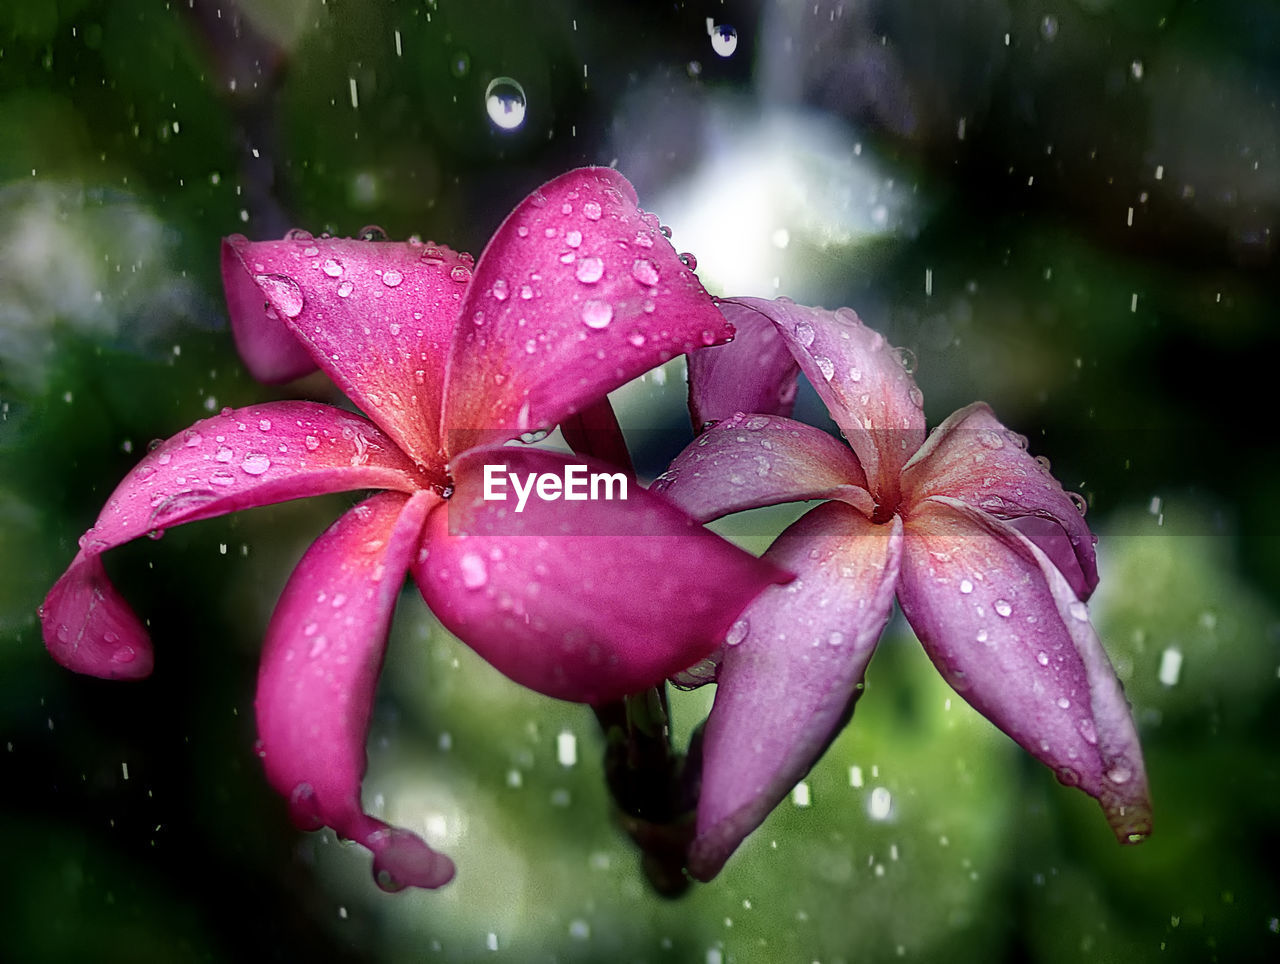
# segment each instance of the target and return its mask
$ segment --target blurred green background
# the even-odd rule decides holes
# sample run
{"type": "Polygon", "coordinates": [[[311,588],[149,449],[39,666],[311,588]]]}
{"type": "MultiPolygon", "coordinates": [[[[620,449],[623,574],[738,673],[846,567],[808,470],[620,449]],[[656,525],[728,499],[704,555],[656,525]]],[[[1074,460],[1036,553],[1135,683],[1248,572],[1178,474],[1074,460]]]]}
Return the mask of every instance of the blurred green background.
{"type": "MultiPolygon", "coordinates": [[[[1263,0],[641,2],[409,0],[6,0],[0,7],[0,572],[0,957],[9,960],[616,961],[1271,960],[1280,952],[1280,885],[1267,855],[1280,843],[1280,783],[1273,718],[1280,705],[1280,465],[1266,387],[1280,341],[1280,6],[1263,0]],[[112,552],[107,565],[156,638],[157,672],[141,685],[76,678],[45,656],[34,612],[106,497],[149,444],[224,406],[280,397],[333,398],[321,379],[265,389],[245,376],[228,334],[216,264],[220,236],[278,237],[291,225],[352,235],[369,223],[478,252],[506,211],[544,179],[583,163],[616,164],[697,261],[710,290],[854,307],[895,344],[913,349],[930,423],[981,397],[1089,501],[1104,571],[1094,616],[1135,708],[1155,801],[1156,834],[1140,848],[1117,848],[1094,802],[1064,787],[946,689],[899,618],[876,656],[853,725],[714,882],[671,902],[652,895],[609,811],[590,712],[521,692],[438,628],[415,592],[403,595],[371,735],[366,803],[454,855],[460,875],[445,891],[384,895],[371,883],[366,852],[293,829],[252,753],[256,654],[274,600],[301,551],[354,496],[312,500],[204,522],[112,552]]],[[[650,477],[688,440],[679,361],[615,394],[650,477]]],[[[787,514],[756,513],[722,527],[760,550],[787,514]]],[[[710,705],[706,690],[676,698],[682,740],[710,705]]],[[[798,415],[823,425],[822,408],[804,391],[798,415]]]]}

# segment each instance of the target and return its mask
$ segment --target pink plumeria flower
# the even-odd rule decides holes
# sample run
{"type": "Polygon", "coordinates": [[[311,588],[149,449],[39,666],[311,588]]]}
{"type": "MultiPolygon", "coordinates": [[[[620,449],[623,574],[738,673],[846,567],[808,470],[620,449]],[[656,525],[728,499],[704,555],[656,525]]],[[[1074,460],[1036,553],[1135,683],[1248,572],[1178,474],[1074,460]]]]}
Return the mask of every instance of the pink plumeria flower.
{"type": "Polygon", "coordinates": [[[718,664],[716,700],[706,726],[701,794],[689,866],[695,877],[711,879],[743,840],[805,774],[848,718],[895,597],[933,662],[957,693],[1056,773],[1061,782],[1096,796],[1120,842],[1138,842],[1150,832],[1150,805],[1141,749],[1122,689],[1090,622],[1085,602],[1097,583],[1094,542],[1077,501],[1026,448],[1026,439],[1006,429],[981,402],[956,411],[926,438],[921,393],[893,350],[847,308],[837,312],[745,297],[722,306],[740,332],[735,344],[694,353],[690,406],[703,432],[654,486],[703,521],[749,508],[809,499],[826,499],[782,533],[764,556],[798,577],[761,594],[730,629],[718,664]],[[796,363],[812,383],[849,444],[781,415],[791,400],[778,386],[794,376],[796,363]]]}
{"type": "Polygon", "coordinates": [[[295,569],[269,624],[258,684],[259,752],[272,785],[289,798],[293,819],[309,829],[325,825],[373,851],[375,876],[385,888],[441,886],[454,875],[453,863],[414,835],[364,814],[360,800],[366,735],[390,618],[407,572],[443,624],[513,680],[554,697],[596,703],[649,687],[713,650],[741,608],[780,573],[704,531],[665,499],[636,489],[626,501],[530,501],[521,513],[483,496],[483,468],[563,475],[569,456],[501,443],[525,432],[556,425],[672,354],[726,338],[732,331],[618,173],[586,168],[557,178],[522,202],[497,231],[479,262],[434,244],[369,242],[293,235],[286,241],[255,243],[233,236],[223,245],[223,273],[238,341],[258,373],[283,378],[318,364],[368,417],[317,403],[285,401],[223,411],[157,446],[118,487],[41,609],[45,642],[55,659],[74,670],[109,678],[144,678],[153,666],[148,634],[106,577],[99,554],[139,535],[249,507],[333,491],[378,489],[318,538],[295,569]]]}

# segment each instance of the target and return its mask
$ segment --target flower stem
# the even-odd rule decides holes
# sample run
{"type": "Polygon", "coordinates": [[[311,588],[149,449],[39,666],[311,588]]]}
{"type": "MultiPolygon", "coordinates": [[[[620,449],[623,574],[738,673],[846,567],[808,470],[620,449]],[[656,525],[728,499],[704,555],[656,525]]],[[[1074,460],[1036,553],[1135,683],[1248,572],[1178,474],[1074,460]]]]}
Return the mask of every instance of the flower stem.
{"type": "MultiPolygon", "coordinates": [[[[686,892],[690,882],[684,871],[687,848],[694,836],[698,770],[695,750],[692,759],[675,750],[671,741],[669,705],[665,685],[593,708],[607,740],[604,757],[606,779],[619,821],[641,852],[643,869],[651,886],[661,896],[674,897],[686,892]]],[[[700,733],[695,735],[694,744],[700,744],[700,733]]]]}

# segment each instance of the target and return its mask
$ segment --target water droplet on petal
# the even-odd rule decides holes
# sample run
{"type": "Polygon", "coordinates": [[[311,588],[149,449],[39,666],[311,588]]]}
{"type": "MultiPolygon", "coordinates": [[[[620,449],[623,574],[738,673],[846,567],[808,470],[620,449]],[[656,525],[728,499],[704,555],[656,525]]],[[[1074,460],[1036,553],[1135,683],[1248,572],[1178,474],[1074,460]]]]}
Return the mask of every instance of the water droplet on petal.
{"type": "Polygon", "coordinates": [[[468,552],[462,556],[459,563],[463,585],[469,589],[478,589],[486,584],[488,577],[487,568],[482,557],[476,553],[468,552]]]}
{"type": "Polygon", "coordinates": [[[825,380],[829,381],[834,377],[835,371],[834,363],[828,358],[824,356],[814,356],[814,361],[825,380]]]}
{"type": "Polygon", "coordinates": [[[490,81],[485,90],[484,99],[488,116],[494,125],[503,130],[513,130],[519,127],[525,119],[527,108],[526,94],[519,82],[510,77],[500,76],[490,81]]]}
{"type": "Polygon", "coordinates": [[[1043,651],[1037,652],[1036,661],[1042,666],[1048,666],[1050,659],[1047,653],[1043,651]]]}
{"type": "Polygon", "coordinates": [[[1107,779],[1116,784],[1125,784],[1132,776],[1132,771],[1127,765],[1120,763],[1107,771],[1105,775],[1107,779]]]}
{"type": "Polygon", "coordinates": [[[658,269],[653,262],[646,258],[639,258],[634,261],[632,268],[632,277],[641,284],[652,287],[658,283],[659,279],[658,269]]]}
{"type": "Polygon", "coordinates": [[[894,353],[895,357],[902,368],[908,374],[912,373],[916,370],[917,360],[915,354],[908,348],[895,348],[894,353]]]}
{"type": "Polygon", "coordinates": [[[583,303],[581,315],[584,323],[590,328],[599,330],[605,328],[610,324],[613,314],[612,306],[604,301],[593,299],[583,303]]]}
{"type": "Polygon", "coordinates": [[[327,259],[322,265],[322,271],[328,276],[335,279],[342,276],[344,269],[341,263],[335,259],[327,259]]]}
{"type": "Polygon", "coordinates": [[[968,594],[972,592],[974,588],[973,583],[967,578],[961,580],[959,587],[960,592],[963,594],[968,594]]]}
{"type": "Polygon", "coordinates": [[[297,317],[301,313],[304,303],[302,291],[296,282],[286,276],[280,275],[257,275],[254,280],[271,300],[273,306],[289,318],[297,317]]]}
{"type": "Polygon", "coordinates": [[[1007,601],[1003,599],[997,599],[994,603],[994,608],[997,614],[1002,617],[1009,617],[1012,611],[1011,604],[1007,601]]]}
{"type": "Polygon", "coordinates": [[[348,281],[344,281],[338,286],[337,293],[340,298],[347,298],[354,290],[354,285],[348,281]]]}
{"type": "Polygon", "coordinates": [[[255,476],[264,474],[270,467],[270,459],[267,455],[260,453],[248,453],[241,463],[241,469],[247,474],[255,476]]]}
{"type": "Polygon", "coordinates": [[[450,271],[450,279],[459,283],[468,283],[472,275],[470,269],[463,265],[455,265],[450,271]]]}
{"type": "Polygon", "coordinates": [[[600,280],[604,273],[604,263],[599,257],[587,257],[578,261],[575,273],[577,280],[583,283],[594,283],[600,280]]]}
{"type": "Polygon", "coordinates": [[[382,282],[388,287],[395,287],[401,284],[403,280],[403,274],[395,269],[390,269],[383,273],[382,282]]]}
{"type": "Polygon", "coordinates": [[[1098,739],[1095,725],[1091,719],[1085,718],[1079,721],[1078,725],[1078,729],[1083,739],[1091,745],[1097,745],[1098,739]]]}
{"type": "Polygon", "coordinates": [[[594,201],[586,201],[583,206],[583,214],[589,221],[598,221],[602,215],[602,210],[600,204],[594,201]]]}
{"type": "Polygon", "coordinates": [[[1069,699],[1066,697],[1061,697],[1056,700],[1056,705],[1061,709],[1069,709],[1071,704],[1069,699]]]}
{"type": "Polygon", "coordinates": [[[310,451],[314,451],[319,447],[320,443],[318,437],[311,435],[307,435],[304,440],[305,447],[310,451]]]}
{"type": "Polygon", "coordinates": [[[740,619],[733,623],[726,635],[725,641],[727,645],[736,646],[745,640],[749,634],[750,627],[747,619],[740,619]]]}
{"type": "Polygon", "coordinates": [[[815,332],[812,326],[805,322],[799,322],[794,329],[794,335],[802,347],[809,347],[812,343],[815,336],[815,332]]]}

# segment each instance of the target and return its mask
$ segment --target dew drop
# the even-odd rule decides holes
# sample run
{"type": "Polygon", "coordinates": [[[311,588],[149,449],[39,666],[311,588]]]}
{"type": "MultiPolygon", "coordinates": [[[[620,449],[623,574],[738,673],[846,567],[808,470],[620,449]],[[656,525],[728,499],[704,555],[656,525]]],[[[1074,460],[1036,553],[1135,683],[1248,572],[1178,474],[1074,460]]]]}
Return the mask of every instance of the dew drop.
{"type": "Polygon", "coordinates": [[[651,287],[657,284],[659,279],[658,269],[653,262],[646,258],[639,258],[634,261],[632,267],[632,277],[639,283],[651,287]]]}
{"type": "Polygon", "coordinates": [[[314,451],[319,447],[320,443],[318,437],[311,435],[307,435],[304,440],[304,444],[308,451],[314,451]]]}
{"type": "Polygon", "coordinates": [[[1042,666],[1048,666],[1050,659],[1047,653],[1043,651],[1037,652],[1036,661],[1042,666]]]}
{"type": "Polygon", "coordinates": [[[270,467],[270,460],[267,455],[259,453],[249,453],[242,461],[240,467],[247,474],[254,476],[258,476],[264,474],[270,467]]]}
{"type": "Polygon", "coordinates": [[[576,230],[569,230],[565,236],[565,243],[571,248],[577,249],[581,244],[582,240],[582,235],[580,231],[576,230]]]}
{"type": "Polygon", "coordinates": [[[1059,697],[1056,701],[1056,705],[1061,709],[1065,710],[1070,708],[1070,700],[1066,697],[1059,697]]]}
{"type": "Polygon", "coordinates": [[[599,330],[607,327],[612,320],[613,310],[610,304],[604,301],[593,299],[583,303],[581,315],[583,322],[590,328],[599,330]]]}
{"type": "Polygon", "coordinates": [[[586,201],[583,206],[583,214],[589,221],[599,221],[602,215],[602,209],[599,203],[594,201],[586,201]]]}
{"type": "Polygon", "coordinates": [[[475,553],[467,552],[460,559],[460,566],[463,585],[469,589],[477,589],[485,585],[488,575],[485,563],[482,557],[475,553]]]}
{"type": "Polygon", "coordinates": [[[815,336],[815,332],[812,326],[805,322],[799,322],[794,329],[794,335],[802,347],[809,347],[813,342],[815,336]]]}
{"type": "Polygon", "coordinates": [[[464,265],[455,265],[450,271],[450,277],[454,282],[463,283],[469,282],[471,275],[470,269],[464,265]]]}
{"type": "Polygon", "coordinates": [[[825,380],[829,381],[834,377],[835,371],[834,363],[828,358],[824,356],[814,356],[814,361],[825,380]]]}
{"type": "Polygon", "coordinates": [[[260,431],[267,432],[271,430],[272,424],[270,420],[265,418],[259,420],[258,426],[260,431]]]}
{"type": "Polygon", "coordinates": [[[1132,776],[1132,770],[1127,766],[1122,763],[1116,765],[1107,771],[1105,775],[1108,780],[1118,785],[1124,784],[1130,780],[1132,776]]]}
{"type": "Polygon", "coordinates": [[[599,281],[604,273],[603,261],[597,257],[587,257],[578,261],[575,276],[579,282],[590,284],[599,281]]]}
{"type": "Polygon", "coordinates": [[[1083,718],[1079,722],[1077,727],[1083,739],[1092,746],[1098,744],[1098,738],[1095,725],[1091,719],[1083,718]]]}
{"type": "Polygon", "coordinates": [[[491,289],[492,295],[497,301],[503,301],[507,299],[509,292],[507,282],[503,279],[498,279],[494,281],[491,289]]]}
{"type": "Polygon", "coordinates": [[[1007,601],[1003,599],[998,599],[994,602],[993,607],[998,615],[1006,618],[1011,615],[1012,609],[1011,604],[1007,601]]]}
{"type": "Polygon", "coordinates": [[[698,264],[696,257],[692,253],[686,252],[679,253],[679,259],[690,271],[696,271],[698,264]]]}
{"type": "Polygon", "coordinates": [[[342,264],[334,259],[327,259],[322,265],[322,271],[328,276],[335,279],[341,277],[344,271],[342,264]]]}
{"type": "Polygon", "coordinates": [[[967,579],[962,579],[959,585],[959,591],[963,594],[967,594],[972,593],[974,586],[970,580],[966,578],[967,579]]]}
{"type": "Polygon", "coordinates": [[[403,280],[403,275],[397,270],[391,269],[384,272],[382,279],[384,285],[394,288],[401,284],[403,280]]]}
{"type": "Polygon", "coordinates": [[[304,303],[304,299],[301,289],[292,279],[282,275],[257,275],[254,280],[270,299],[273,306],[289,318],[297,317],[301,313],[304,303]]]}
{"type": "Polygon", "coordinates": [[[1084,603],[1078,600],[1073,600],[1069,605],[1069,611],[1071,616],[1078,621],[1085,622],[1089,621],[1089,615],[1087,607],[1084,603]]]}
{"type": "Polygon", "coordinates": [[[346,298],[354,291],[354,285],[348,281],[342,281],[337,288],[337,295],[342,298],[346,298]]]}
{"type": "Polygon", "coordinates": [[[503,130],[513,130],[521,126],[526,116],[527,106],[525,91],[518,81],[502,75],[490,81],[486,88],[484,97],[487,114],[494,125],[503,130]]]}
{"type": "Polygon", "coordinates": [[[735,646],[741,643],[747,638],[750,629],[749,622],[745,619],[740,619],[733,623],[728,632],[725,639],[726,644],[730,646],[735,646]]]}
{"type": "Polygon", "coordinates": [[[917,360],[914,353],[911,349],[903,347],[894,350],[894,354],[896,359],[906,374],[910,374],[915,371],[917,364],[917,360]]]}

